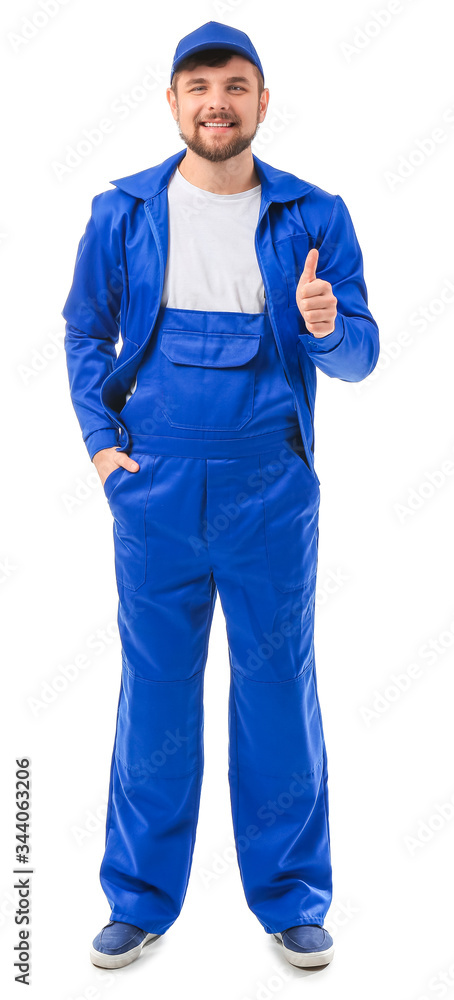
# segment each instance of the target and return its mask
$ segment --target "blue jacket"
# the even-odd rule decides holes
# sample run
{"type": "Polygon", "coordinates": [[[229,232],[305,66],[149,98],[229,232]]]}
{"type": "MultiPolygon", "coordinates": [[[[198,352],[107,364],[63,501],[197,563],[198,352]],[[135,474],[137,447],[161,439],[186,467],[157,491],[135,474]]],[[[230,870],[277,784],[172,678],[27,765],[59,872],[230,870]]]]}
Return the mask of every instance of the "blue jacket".
{"type": "MultiPolygon", "coordinates": [[[[98,194],[92,199],[91,214],[78,247],[72,285],[61,315],[66,319],[65,347],[71,397],[91,459],[100,449],[117,445],[128,451],[129,436],[119,414],[153,331],[162,297],[168,248],[168,215],[167,184],[186,151],[186,147],[159,164],[111,182],[115,187],[98,194]],[[117,353],[120,330],[122,343],[117,353]]],[[[314,412],[317,367],[328,375],[348,381],[362,381],[375,367],[379,352],[378,327],[368,308],[361,251],[347,207],[341,198],[252,156],[261,185],[261,203],[255,239],[257,257],[264,284],[270,318],[282,364],[295,394],[296,408],[308,464],[314,473],[314,412]],[[308,333],[296,302],[296,289],[307,255],[312,246],[320,250],[316,276],[331,282],[338,310],[334,331],[320,339],[308,333]]]]}

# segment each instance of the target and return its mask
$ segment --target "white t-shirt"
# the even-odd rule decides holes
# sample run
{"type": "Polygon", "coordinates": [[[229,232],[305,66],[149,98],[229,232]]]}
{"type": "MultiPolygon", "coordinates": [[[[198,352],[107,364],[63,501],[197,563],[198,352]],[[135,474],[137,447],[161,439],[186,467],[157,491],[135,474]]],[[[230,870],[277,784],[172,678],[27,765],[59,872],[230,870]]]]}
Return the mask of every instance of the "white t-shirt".
{"type": "Polygon", "coordinates": [[[173,308],[218,311],[263,312],[265,303],[264,288],[256,254],[254,240],[261,200],[261,184],[242,192],[224,195],[211,192],[195,186],[184,178],[177,166],[168,184],[169,236],[168,258],[161,305],[173,308]]]}
{"type": "MultiPolygon", "coordinates": [[[[204,190],[187,181],[177,167],[168,184],[168,254],[161,306],[172,308],[217,311],[260,313],[264,311],[265,297],[264,288],[255,250],[255,234],[261,202],[261,185],[239,193],[222,195],[204,190]]],[[[126,396],[127,401],[138,386],[136,377],[126,396]]]]}

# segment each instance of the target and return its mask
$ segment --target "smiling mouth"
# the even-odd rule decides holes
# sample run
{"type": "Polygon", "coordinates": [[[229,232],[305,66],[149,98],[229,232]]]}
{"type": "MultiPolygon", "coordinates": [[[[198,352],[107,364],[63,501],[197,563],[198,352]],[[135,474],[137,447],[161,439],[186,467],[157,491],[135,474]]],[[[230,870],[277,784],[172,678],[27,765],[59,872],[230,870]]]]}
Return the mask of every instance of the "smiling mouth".
{"type": "Polygon", "coordinates": [[[234,126],[235,123],[231,122],[223,122],[225,123],[217,122],[201,122],[200,125],[205,128],[209,130],[214,131],[226,130],[234,126]]]}

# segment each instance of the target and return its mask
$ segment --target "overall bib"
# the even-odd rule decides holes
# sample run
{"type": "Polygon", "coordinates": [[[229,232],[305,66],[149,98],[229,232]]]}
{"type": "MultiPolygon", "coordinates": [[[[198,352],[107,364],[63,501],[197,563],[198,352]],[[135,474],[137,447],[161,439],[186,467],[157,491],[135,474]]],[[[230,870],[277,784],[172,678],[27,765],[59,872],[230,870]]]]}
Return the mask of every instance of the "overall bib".
{"type": "Polygon", "coordinates": [[[237,859],[247,903],[268,934],[306,923],[323,924],[332,896],[326,753],[317,689],[313,638],[318,542],[319,482],[305,461],[293,395],[280,362],[266,305],[263,313],[199,311],[161,307],[154,333],[121,416],[131,436],[130,454],[141,466],[134,474],[120,467],[108,475],[103,487],[113,516],[122,674],[110,775],[105,848],[99,879],[111,907],[111,919],[132,923],[150,933],[163,934],[178,917],[187,891],[196,833],[204,762],[203,727],[203,685],[210,630],[217,592],[225,615],[230,665],[228,774],[237,859]]]}

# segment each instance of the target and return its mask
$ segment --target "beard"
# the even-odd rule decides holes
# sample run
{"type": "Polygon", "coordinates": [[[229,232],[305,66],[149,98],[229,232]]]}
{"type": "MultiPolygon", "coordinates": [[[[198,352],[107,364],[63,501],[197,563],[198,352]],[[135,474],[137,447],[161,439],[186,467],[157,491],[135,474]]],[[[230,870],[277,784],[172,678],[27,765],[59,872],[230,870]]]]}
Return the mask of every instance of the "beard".
{"type": "Polygon", "coordinates": [[[213,137],[215,141],[209,140],[206,142],[200,133],[204,127],[199,124],[195,125],[193,135],[185,135],[181,129],[179,117],[177,120],[178,131],[180,137],[190,150],[202,157],[213,162],[221,162],[236,156],[240,154],[244,149],[248,148],[256,135],[259,127],[259,114],[258,112],[256,125],[254,131],[249,134],[242,133],[238,124],[235,124],[231,139],[226,141],[224,137],[218,144],[215,137],[213,137]]]}

